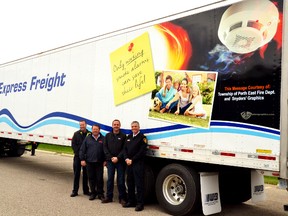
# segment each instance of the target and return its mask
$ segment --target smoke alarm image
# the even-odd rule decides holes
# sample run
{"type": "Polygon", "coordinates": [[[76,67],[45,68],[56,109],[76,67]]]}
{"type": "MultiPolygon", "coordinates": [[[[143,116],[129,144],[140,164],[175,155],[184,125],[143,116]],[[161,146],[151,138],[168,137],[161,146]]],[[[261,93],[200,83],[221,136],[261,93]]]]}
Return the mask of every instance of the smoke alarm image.
{"type": "Polygon", "coordinates": [[[243,54],[255,51],[260,47],[266,44],[273,39],[277,30],[279,15],[278,9],[276,7],[273,3],[267,0],[249,0],[233,5],[226,10],[222,16],[218,30],[218,36],[221,42],[231,51],[236,53],[243,54]]]}

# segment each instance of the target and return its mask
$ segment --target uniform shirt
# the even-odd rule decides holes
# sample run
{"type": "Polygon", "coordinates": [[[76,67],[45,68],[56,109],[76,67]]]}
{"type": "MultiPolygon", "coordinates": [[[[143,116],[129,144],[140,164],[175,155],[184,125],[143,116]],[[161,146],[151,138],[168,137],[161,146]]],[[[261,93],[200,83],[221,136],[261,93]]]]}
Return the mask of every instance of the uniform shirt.
{"type": "Polygon", "coordinates": [[[79,130],[75,132],[72,138],[72,142],[71,143],[73,151],[75,156],[79,156],[79,154],[80,148],[84,140],[88,133],[89,135],[91,132],[87,130],[86,131],[85,133],[80,130],[79,130]]]}
{"type": "Polygon", "coordinates": [[[146,154],[147,144],[147,140],[145,135],[141,133],[139,133],[134,137],[133,138],[133,134],[129,134],[126,139],[123,153],[124,155],[124,159],[130,159],[134,162],[136,162],[140,160],[144,160],[144,158],[146,154]]]}
{"type": "Polygon", "coordinates": [[[104,136],[100,133],[98,137],[99,138],[96,138],[90,134],[85,138],[82,145],[80,149],[80,155],[79,155],[81,160],[85,160],[87,162],[104,162],[105,160],[105,155],[103,150],[104,136]]]}
{"type": "Polygon", "coordinates": [[[123,152],[124,144],[126,139],[126,135],[120,131],[117,135],[112,132],[106,134],[104,144],[104,151],[106,158],[107,162],[109,159],[110,161],[112,157],[116,157],[119,159],[123,159],[123,152]]]}

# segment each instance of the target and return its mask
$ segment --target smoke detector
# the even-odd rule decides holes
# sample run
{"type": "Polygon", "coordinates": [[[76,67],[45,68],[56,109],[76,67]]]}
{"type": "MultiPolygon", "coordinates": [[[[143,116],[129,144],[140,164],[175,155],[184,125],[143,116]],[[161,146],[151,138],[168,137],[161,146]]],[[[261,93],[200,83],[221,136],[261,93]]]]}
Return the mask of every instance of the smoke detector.
{"type": "Polygon", "coordinates": [[[230,51],[241,54],[252,52],[271,41],[274,36],[275,36],[277,29],[279,17],[279,13],[278,10],[274,4],[268,0],[247,0],[242,2],[235,4],[231,6],[223,13],[218,30],[218,36],[220,40],[230,51]]]}

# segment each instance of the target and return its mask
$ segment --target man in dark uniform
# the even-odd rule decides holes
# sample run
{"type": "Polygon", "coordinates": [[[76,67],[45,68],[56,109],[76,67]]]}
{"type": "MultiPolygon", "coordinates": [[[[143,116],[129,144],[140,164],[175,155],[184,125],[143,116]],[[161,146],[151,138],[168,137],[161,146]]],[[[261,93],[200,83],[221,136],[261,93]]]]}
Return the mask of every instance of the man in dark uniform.
{"type": "MultiPolygon", "coordinates": [[[[79,157],[79,153],[81,145],[82,145],[83,141],[87,135],[87,134],[92,133],[86,129],[87,125],[85,120],[81,120],[79,123],[80,127],[80,130],[76,131],[73,136],[72,141],[72,147],[74,154],[73,164],[74,178],[73,188],[72,192],[70,196],[74,197],[78,195],[79,183],[81,172],[81,161],[79,157]]],[[[89,191],[88,182],[87,170],[86,167],[82,167],[83,175],[82,183],[83,189],[83,193],[86,195],[90,195],[89,191]]]]}
{"type": "Polygon", "coordinates": [[[117,184],[119,196],[119,203],[123,205],[126,204],[126,200],[127,200],[126,196],[125,179],[125,168],[126,166],[123,157],[123,151],[126,135],[120,131],[121,124],[119,120],[115,119],[112,123],[112,132],[106,134],[105,138],[104,147],[104,152],[106,157],[107,169],[108,173],[107,188],[107,192],[106,199],[101,202],[104,203],[108,203],[113,201],[114,178],[115,174],[115,170],[117,170],[117,184]]]}
{"type": "Polygon", "coordinates": [[[81,165],[83,166],[87,166],[87,171],[90,189],[91,190],[91,194],[89,198],[89,200],[93,200],[98,196],[99,199],[104,200],[104,189],[103,191],[104,183],[103,176],[105,161],[105,155],[103,149],[104,137],[100,132],[100,126],[98,125],[93,125],[92,128],[92,134],[89,134],[84,140],[82,145],[80,149],[80,153],[81,165]]]}
{"type": "Polygon", "coordinates": [[[124,155],[125,161],[127,165],[127,173],[128,195],[128,202],[122,207],[135,207],[136,205],[135,211],[142,211],[144,208],[144,160],[146,152],[147,146],[147,140],[144,134],[140,133],[140,127],[139,122],[133,121],[131,124],[132,133],[128,135],[127,139],[126,139],[123,153],[124,155]],[[136,186],[137,194],[135,197],[135,187],[136,186]]]}

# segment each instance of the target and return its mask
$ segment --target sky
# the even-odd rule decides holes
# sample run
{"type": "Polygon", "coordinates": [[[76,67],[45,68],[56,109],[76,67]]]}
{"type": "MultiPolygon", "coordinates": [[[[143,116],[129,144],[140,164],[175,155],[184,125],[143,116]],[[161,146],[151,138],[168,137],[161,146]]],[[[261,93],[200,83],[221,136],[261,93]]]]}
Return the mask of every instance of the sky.
{"type": "Polygon", "coordinates": [[[103,1],[89,0],[10,0],[8,1],[1,1],[0,6],[0,64],[42,52],[72,43],[94,37],[106,33],[124,28],[188,10],[202,5],[221,0],[205,0],[201,1],[191,0],[148,0],[144,1],[126,0],[105,0],[103,1]]]}

